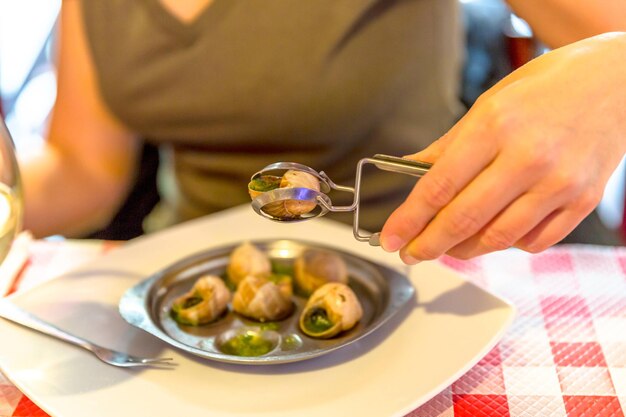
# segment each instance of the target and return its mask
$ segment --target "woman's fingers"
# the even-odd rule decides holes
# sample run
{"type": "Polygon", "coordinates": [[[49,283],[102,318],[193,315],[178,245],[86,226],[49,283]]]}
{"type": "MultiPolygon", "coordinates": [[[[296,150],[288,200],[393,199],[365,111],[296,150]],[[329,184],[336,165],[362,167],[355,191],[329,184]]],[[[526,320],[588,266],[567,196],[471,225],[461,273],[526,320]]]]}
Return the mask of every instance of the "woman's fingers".
{"type": "MultiPolygon", "coordinates": [[[[530,169],[527,160],[498,155],[496,159],[477,176],[445,207],[432,220],[401,252],[402,259],[407,263],[436,258],[469,239],[480,234],[482,230],[522,195],[542,178],[544,170],[537,167],[530,169]]],[[[509,231],[501,230],[499,234],[488,236],[494,240],[488,244],[495,247],[491,250],[503,249],[514,244],[521,235],[517,236],[509,231]]],[[[538,218],[536,224],[542,219],[538,218]]]]}
{"type": "Polygon", "coordinates": [[[478,233],[447,251],[448,255],[461,259],[467,259],[495,251],[502,250],[518,245],[521,240],[528,235],[541,224],[554,215],[562,204],[564,199],[547,199],[545,194],[533,193],[525,193],[501,212],[478,233]]]}
{"type": "Polygon", "coordinates": [[[556,187],[554,183],[551,187],[542,186],[540,192],[531,191],[523,195],[508,207],[478,233],[451,249],[446,253],[457,258],[466,259],[514,246],[528,252],[535,253],[540,252],[557,243],[570,233],[593,209],[599,202],[602,193],[590,191],[594,187],[586,187],[582,184],[578,187],[556,187]]]}
{"type": "Polygon", "coordinates": [[[538,253],[548,248],[557,243],[567,236],[585,217],[591,213],[593,209],[598,203],[593,204],[593,201],[598,201],[597,197],[584,198],[576,206],[572,206],[553,212],[532,230],[516,243],[515,247],[531,253],[538,253]]]}
{"type": "Polygon", "coordinates": [[[404,246],[416,236],[420,234],[437,213],[453,200],[469,182],[491,162],[495,155],[495,149],[490,146],[489,142],[456,141],[452,136],[446,136],[445,153],[438,159],[428,173],[421,178],[407,198],[392,214],[388,219],[381,233],[381,245],[387,251],[395,251],[404,246]],[[468,153],[473,158],[467,158],[468,153]]]}

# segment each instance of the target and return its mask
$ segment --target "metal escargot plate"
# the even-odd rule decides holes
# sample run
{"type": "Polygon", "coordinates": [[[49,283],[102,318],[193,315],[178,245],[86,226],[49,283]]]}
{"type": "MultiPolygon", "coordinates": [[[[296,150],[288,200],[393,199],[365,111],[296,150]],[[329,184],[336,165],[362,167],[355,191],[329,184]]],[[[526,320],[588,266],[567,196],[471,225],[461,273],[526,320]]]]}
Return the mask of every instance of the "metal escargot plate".
{"type": "Polygon", "coordinates": [[[293,262],[304,249],[310,248],[334,251],[343,258],[348,268],[350,286],[357,296],[363,308],[363,316],[355,327],[330,339],[317,339],[306,336],[299,328],[298,320],[307,299],[294,294],[295,311],[285,320],[268,323],[260,323],[246,318],[234,312],[229,304],[227,313],[213,323],[197,326],[188,326],[177,323],[169,314],[173,300],[190,290],[197,279],[204,275],[210,274],[224,277],[231,253],[238,245],[232,245],[215,248],[189,256],[158,272],[126,291],[119,303],[119,310],[123,318],[132,325],[144,330],[173,346],[198,356],[222,362],[245,364],[273,364],[300,361],[326,354],[363,338],[381,326],[414,296],[414,289],[406,277],[395,270],[343,251],[316,243],[292,240],[264,240],[250,242],[269,255],[274,267],[284,271],[292,268],[293,262]],[[240,356],[224,353],[220,345],[234,334],[248,331],[265,336],[273,343],[273,349],[262,356],[240,356]]]}

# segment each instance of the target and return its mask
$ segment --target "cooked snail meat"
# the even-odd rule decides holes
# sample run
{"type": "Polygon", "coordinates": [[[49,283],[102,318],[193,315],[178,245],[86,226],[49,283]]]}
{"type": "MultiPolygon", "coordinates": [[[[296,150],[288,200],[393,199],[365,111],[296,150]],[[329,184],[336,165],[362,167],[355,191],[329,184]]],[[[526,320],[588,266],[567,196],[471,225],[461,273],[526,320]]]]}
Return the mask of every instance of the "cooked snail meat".
{"type": "Polygon", "coordinates": [[[275,176],[271,175],[262,175],[252,180],[248,185],[249,193],[252,199],[256,198],[260,194],[280,187],[282,177],[275,176]]]}
{"type": "Polygon", "coordinates": [[[344,331],[351,329],[361,319],[363,312],[361,305],[356,295],[347,285],[340,283],[327,283],[320,287],[312,294],[301,313],[299,321],[300,329],[309,336],[317,338],[331,338],[344,331]]]}
{"type": "Polygon", "coordinates": [[[230,256],[227,268],[228,279],[236,286],[246,277],[250,276],[266,277],[270,275],[272,269],[270,259],[265,253],[249,242],[245,242],[233,250],[230,256]]]}
{"type": "Polygon", "coordinates": [[[190,291],[174,300],[171,309],[171,315],[178,323],[182,324],[195,326],[208,323],[215,320],[222,315],[225,310],[230,299],[230,293],[222,279],[216,276],[209,275],[198,279],[190,291]]]}
{"type": "Polygon", "coordinates": [[[298,256],[294,263],[294,276],[295,282],[299,290],[305,295],[309,295],[326,283],[335,282],[346,284],[348,283],[348,272],[346,263],[341,256],[333,252],[317,249],[307,249],[298,256]]]}
{"type": "Polygon", "coordinates": [[[285,281],[276,283],[266,278],[260,277],[249,276],[241,281],[233,297],[233,309],[238,313],[244,316],[260,321],[271,321],[283,319],[292,313],[294,307],[291,297],[291,284],[285,281]]]}

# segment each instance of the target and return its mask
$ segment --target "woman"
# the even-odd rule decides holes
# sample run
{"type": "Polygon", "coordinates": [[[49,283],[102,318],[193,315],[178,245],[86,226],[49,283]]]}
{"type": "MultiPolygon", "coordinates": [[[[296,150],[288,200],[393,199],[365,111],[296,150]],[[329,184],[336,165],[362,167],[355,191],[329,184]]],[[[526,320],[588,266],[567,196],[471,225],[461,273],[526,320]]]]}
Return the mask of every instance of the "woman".
{"type": "MultiPolygon", "coordinates": [[[[357,159],[380,152],[402,155],[425,146],[451,126],[460,114],[456,93],[461,43],[456,0],[381,1],[327,0],[312,1],[174,0],[65,0],[62,6],[58,63],[58,93],[45,150],[35,159],[22,163],[26,206],[26,226],[39,236],[53,234],[82,235],[105,225],[123,202],[137,173],[139,154],[143,140],[161,147],[165,173],[171,175],[161,191],[166,225],[248,202],[247,183],[251,174],[267,164],[281,160],[297,161],[324,171],[338,183],[352,183],[357,159]]],[[[389,184],[379,172],[370,172],[365,180],[363,227],[380,230],[386,216],[398,205],[414,183],[406,176],[389,184]]]]}

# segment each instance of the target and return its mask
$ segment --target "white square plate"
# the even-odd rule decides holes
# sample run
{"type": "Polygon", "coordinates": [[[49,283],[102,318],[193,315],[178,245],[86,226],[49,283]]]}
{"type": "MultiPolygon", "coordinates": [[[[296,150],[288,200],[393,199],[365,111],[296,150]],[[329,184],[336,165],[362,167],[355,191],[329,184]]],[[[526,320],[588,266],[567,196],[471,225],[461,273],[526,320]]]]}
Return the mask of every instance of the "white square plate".
{"type": "Polygon", "coordinates": [[[394,255],[353,240],[351,228],[323,219],[287,225],[270,222],[257,216],[248,205],[201,219],[131,241],[123,247],[45,284],[10,297],[16,304],[59,327],[103,345],[140,356],[172,356],[179,365],[173,370],[115,368],[99,361],[86,351],[0,319],[0,367],[7,377],[47,413],[58,417],[163,416],[211,416],[230,417],[256,415],[280,416],[402,416],[424,403],[471,368],[496,344],[514,317],[514,309],[509,303],[467,282],[456,273],[434,262],[426,262],[411,268],[404,267],[394,255]],[[304,239],[329,245],[387,265],[407,274],[416,290],[416,298],[381,328],[359,341],[324,356],[297,363],[264,366],[234,365],[213,362],[175,349],[154,337],[127,324],[118,314],[118,301],[124,291],[147,276],[181,258],[204,249],[236,242],[266,238],[304,239]]]}

